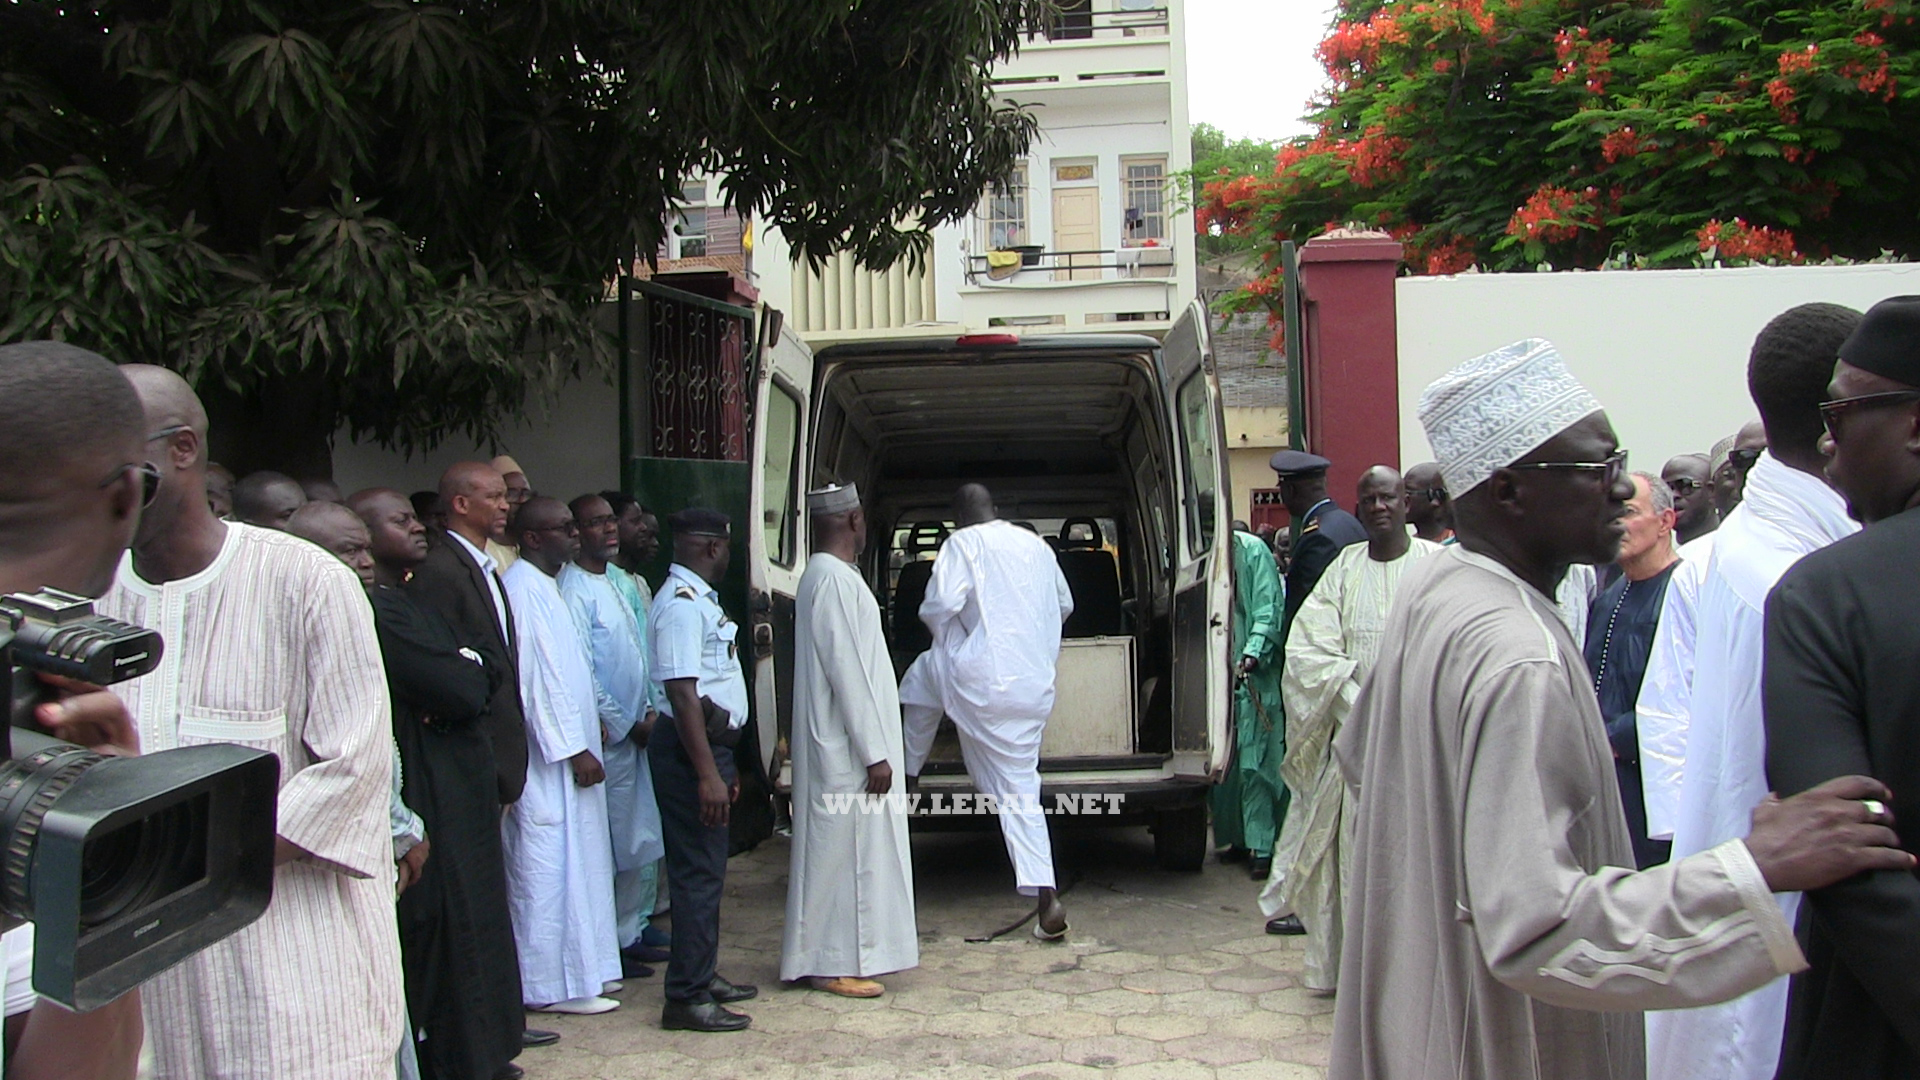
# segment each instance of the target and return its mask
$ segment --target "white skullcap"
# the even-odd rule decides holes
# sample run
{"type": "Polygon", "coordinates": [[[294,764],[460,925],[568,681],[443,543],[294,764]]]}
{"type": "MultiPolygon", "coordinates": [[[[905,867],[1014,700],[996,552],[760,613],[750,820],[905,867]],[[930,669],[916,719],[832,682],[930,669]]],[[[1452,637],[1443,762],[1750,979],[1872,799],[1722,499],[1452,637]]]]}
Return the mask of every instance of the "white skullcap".
{"type": "Polygon", "coordinates": [[[1416,410],[1438,461],[1448,490],[1456,499],[1488,479],[1493,471],[1516,462],[1580,420],[1602,410],[1602,404],[1573,376],[1552,344],[1542,339],[1526,339],[1459,365],[1425,388],[1416,410]]]}
{"type": "Polygon", "coordinates": [[[807,507],[810,515],[830,515],[844,513],[857,509],[860,505],[857,487],[853,484],[842,485],[830,484],[826,487],[807,492],[807,507]]]}

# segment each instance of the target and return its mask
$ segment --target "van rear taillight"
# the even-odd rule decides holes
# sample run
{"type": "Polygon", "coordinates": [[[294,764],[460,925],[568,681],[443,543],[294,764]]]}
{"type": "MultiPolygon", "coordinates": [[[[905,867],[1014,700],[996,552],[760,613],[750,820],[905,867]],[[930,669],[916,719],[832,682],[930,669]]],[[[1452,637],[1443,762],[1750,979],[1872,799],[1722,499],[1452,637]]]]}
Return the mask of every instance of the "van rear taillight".
{"type": "Polygon", "coordinates": [[[1013,334],[973,334],[957,337],[955,344],[959,346],[1003,346],[1018,345],[1020,341],[1020,336],[1013,334]]]}

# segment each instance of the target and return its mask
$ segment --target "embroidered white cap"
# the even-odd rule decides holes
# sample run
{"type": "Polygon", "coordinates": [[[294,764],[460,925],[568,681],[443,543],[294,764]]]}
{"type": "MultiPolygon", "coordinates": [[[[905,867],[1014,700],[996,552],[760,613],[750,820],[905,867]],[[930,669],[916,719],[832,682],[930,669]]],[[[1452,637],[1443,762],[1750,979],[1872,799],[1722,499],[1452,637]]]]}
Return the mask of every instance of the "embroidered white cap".
{"type": "Polygon", "coordinates": [[[1456,499],[1488,479],[1494,470],[1514,463],[1577,422],[1603,409],[1597,398],[1574,377],[1551,342],[1538,338],[1520,341],[1458,365],[1428,386],[1418,400],[1417,413],[1438,461],[1448,490],[1456,499]]]}
{"type": "Polygon", "coordinates": [[[859,493],[855,485],[850,483],[844,486],[833,484],[807,492],[807,508],[811,515],[830,515],[848,512],[860,507],[859,493]]]}

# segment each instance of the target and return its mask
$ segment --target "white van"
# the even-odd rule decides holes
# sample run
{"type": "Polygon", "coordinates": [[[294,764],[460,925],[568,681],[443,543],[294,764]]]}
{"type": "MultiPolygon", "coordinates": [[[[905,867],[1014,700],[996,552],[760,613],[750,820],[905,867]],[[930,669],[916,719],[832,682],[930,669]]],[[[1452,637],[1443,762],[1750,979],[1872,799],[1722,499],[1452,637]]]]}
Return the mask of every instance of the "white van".
{"type": "MultiPolygon", "coordinates": [[[[1056,548],[1077,607],[1064,632],[1055,706],[1042,745],[1043,805],[1097,824],[1148,824],[1159,859],[1168,869],[1199,870],[1208,846],[1207,793],[1231,749],[1229,631],[1232,584],[1224,431],[1204,312],[1197,303],[1160,342],[1144,335],[978,335],[890,340],[831,346],[816,354],[767,317],[755,382],[751,520],[761,525],[749,571],[759,742],[777,786],[787,788],[784,754],[791,716],[793,599],[807,558],[803,490],[828,480],[858,483],[870,520],[870,545],[859,566],[879,598],[898,674],[930,643],[917,614],[935,554],[952,528],[948,506],[957,486],[975,480],[992,490],[1001,518],[1030,527],[1056,548]]],[[[923,776],[921,819],[939,825],[971,788],[949,725],[945,724],[923,776]]]]}

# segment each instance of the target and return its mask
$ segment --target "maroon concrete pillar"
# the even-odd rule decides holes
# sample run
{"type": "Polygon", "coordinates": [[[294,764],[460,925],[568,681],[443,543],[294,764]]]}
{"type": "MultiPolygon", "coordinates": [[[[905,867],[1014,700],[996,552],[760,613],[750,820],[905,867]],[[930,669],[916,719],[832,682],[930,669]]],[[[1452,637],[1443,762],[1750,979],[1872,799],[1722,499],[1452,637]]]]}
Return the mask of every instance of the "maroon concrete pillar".
{"type": "Polygon", "coordinates": [[[1355,486],[1361,473],[1371,465],[1400,463],[1395,282],[1403,247],[1383,233],[1317,238],[1301,247],[1299,258],[1305,305],[1306,340],[1303,391],[1306,448],[1329,459],[1328,492],[1343,508],[1353,508],[1355,486]]]}

